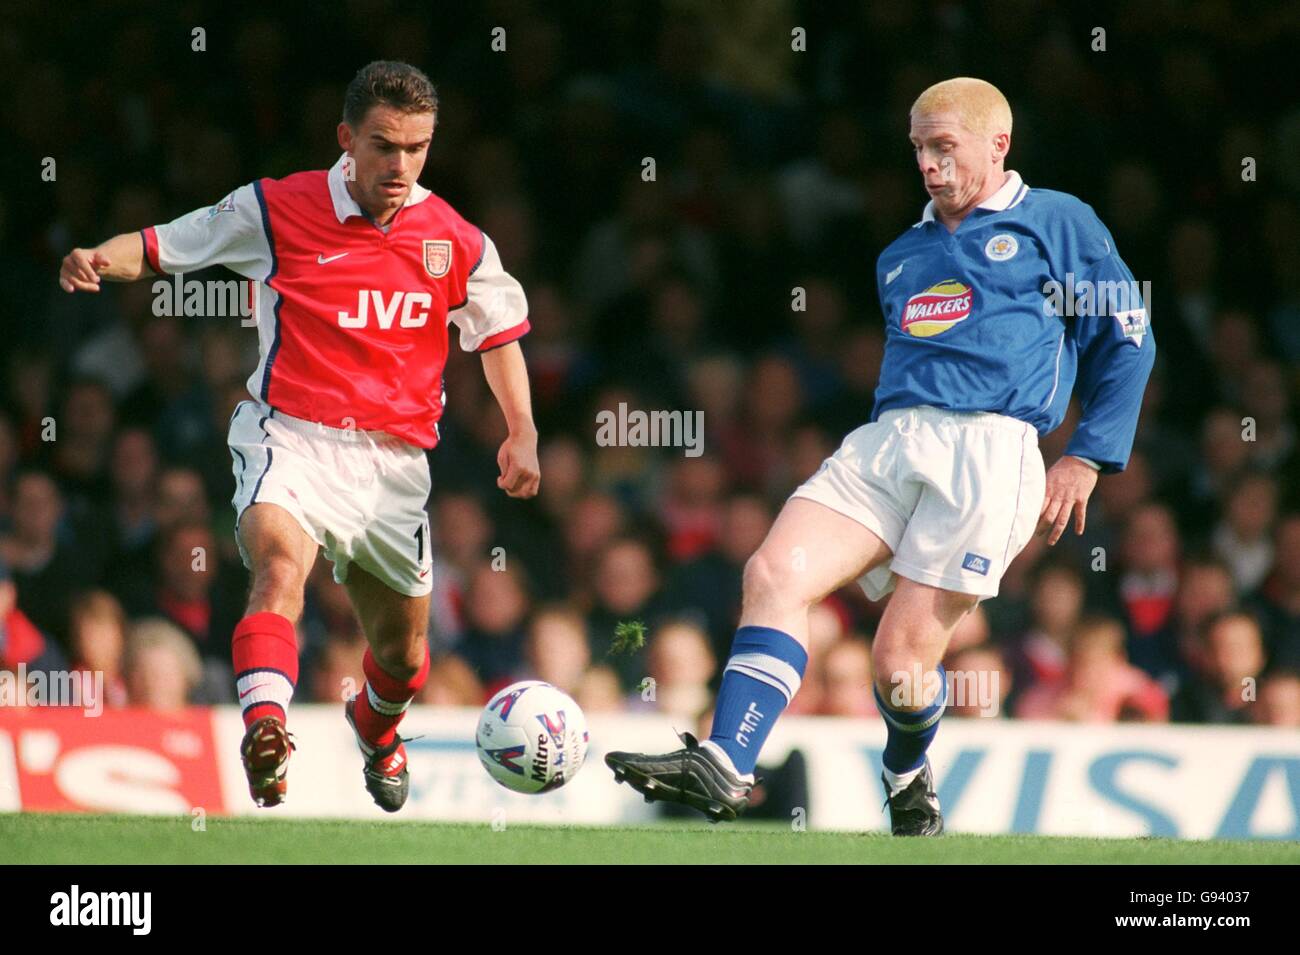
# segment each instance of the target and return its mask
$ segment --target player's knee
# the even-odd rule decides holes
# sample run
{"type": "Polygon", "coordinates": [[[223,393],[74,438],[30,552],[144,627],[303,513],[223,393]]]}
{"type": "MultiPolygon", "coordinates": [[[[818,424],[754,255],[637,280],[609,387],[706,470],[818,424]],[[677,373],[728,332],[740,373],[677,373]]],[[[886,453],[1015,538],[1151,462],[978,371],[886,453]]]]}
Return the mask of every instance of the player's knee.
{"type": "Polygon", "coordinates": [[[403,631],[395,633],[391,632],[381,637],[372,647],[372,653],[376,661],[383,670],[394,678],[405,681],[410,681],[424,668],[428,655],[427,645],[424,632],[403,631]]]}
{"type": "Polygon", "coordinates": [[[252,592],[254,601],[277,605],[295,605],[301,602],[305,579],[300,565],[288,555],[271,554],[256,562],[252,575],[252,592]]]}
{"type": "Polygon", "coordinates": [[[872,646],[872,669],[875,686],[883,698],[896,708],[912,709],[913,697],[910,688],[924,681],[926,673],[934,670],[934,663],[930,658],[935,652],[921,634],[886,633],[883,628],[877,634],[872,646]]]}
{"type": "Polygon", "coordinates": [[[777,602],[790,603],[798,602],[798,596],[795,590],[793,568],[786,563],[774,558],[767,550],[760,548],[746,563],[743,574],[743,588],[745,601],[768,603],[777,602]]]}

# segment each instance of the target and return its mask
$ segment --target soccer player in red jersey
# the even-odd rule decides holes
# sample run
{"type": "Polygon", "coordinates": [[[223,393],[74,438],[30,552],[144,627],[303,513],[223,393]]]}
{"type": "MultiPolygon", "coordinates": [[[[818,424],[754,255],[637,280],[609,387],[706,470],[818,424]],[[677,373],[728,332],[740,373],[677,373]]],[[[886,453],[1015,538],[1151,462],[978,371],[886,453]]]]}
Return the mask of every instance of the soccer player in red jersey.
{"type": "Polygon", "coordinates": [[[98,292],[102,280],[133,281],[157,272],[171,274],[222,264],[255,283],[260,359],[230,425],[238,544],[252,581],[247,613],[233,633],[232,655],[246,730],[241,752],[253,800],[272,807],[285,799],[291,742],[284,723],[299,669],[295,624],[302,612],[305,581],[321,547],[333,563],[335,580],[345,584],[369,643],[364,660],[366,687],[344,706],[364,758],[365,786],[382,809],[396,812],[406,801],[410,781],[398,723],[426,678],[431,557],[427,511],[430,477],[425,450],[435,446],[445,400],[442,379],[453,321],[463,350],[480,352],[487,381],[510,431],[498,454],[498,486],[513,498],[533,498],[541,480],[526,368],[518,339],[529,330],[524,290],[505,270],[491,240],[418,182],[438,117],[436,92],[423,72],[406,64],[379,60],[360,70],[347,89],[337,140],[344,152],[333,168],[245,184],[212,207],[66,255],[59,281],[65,292],[98,292]]]}

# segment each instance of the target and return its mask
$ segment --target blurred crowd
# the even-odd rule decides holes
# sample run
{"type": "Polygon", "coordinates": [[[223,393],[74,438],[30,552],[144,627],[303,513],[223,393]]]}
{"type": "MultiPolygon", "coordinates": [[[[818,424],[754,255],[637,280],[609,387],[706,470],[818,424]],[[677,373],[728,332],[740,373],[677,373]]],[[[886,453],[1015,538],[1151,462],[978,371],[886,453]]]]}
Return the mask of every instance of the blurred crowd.
{"type": "MultiPolygon", "coordinates": [[[[985,77],[1006,91],[1016,117],[1010,165],[1032,185],[1074,192],[1097,209],[1139,281],[1152,282],[1151,317],[1160,352],[1128,469],[1100,479],[1084,532],[1049,548],[1037,537],[1009,570],[999,595],[965,618],[944,661],[949,670],[991,674],[999,717],[1300,725],[1300,446],[1300,165],[1300,108],[1283,106],[1269,65],[1292,55],[1298,22],[1225,1],[1077,7],[1063,3],[615,3],[596,6],[494,2],[417,11],[381,0],[311,9],[310,42],[291,4],[240,18],[183,4],[129,12],[110,2],[81,4],[75,17],[17,2],[0,27],[0,83],[8,147],[0,157],[3,392],[0,396],[0,664],[102,671],[107,706],[232,702],[228,644],[249,584],[235,548],[226,426],[256,357],[256,332],[227,317],[156,318],[150,281],[66,297],[54,281],[63,254],[215,202],[242,182],[332,164],[343,86],[371,58],[403,59],[425,68],[439,89],[442,110],[423,181],[486,230],[529,295],[532,333],[524,339],[541,439],[542,490],[535,502],[508,501],[494,485],[504,424],[473,356],[453,353],[430,509],[436,540],[427,703],[475,705],[513,679],[540,677],[572,693],[586,710],[657,710],[691,723],[709,710],[739,611],[741,571],[788,494],[870,413],[884,342],[873,277],[876,254],[918,218],[925,199],[906,138],[907,106],[928,83],[961,73],[985,77]],[[596,446],[596,414],[624,402],[632,409],[703,410],[704,450],[596,446]],[[626,620],[646,624],[644,649],[614,653],[614,628],[626,620]],[[791,50],[793,28],[806,30],[806,50],[791,50]]],[[[871,716],[871,635],[882,610],[848,587],[814,608],[810,668],[791,713],[871,716]]],[[[360,685],[364,635],[323,557],[308,584],[298,700],[337,701],[360,685]]],[[[1077,421],[1078,408],[1041,446],[1050,467],[1077,421]]],[[[963,701],[956,715],[988,713],[987,701],[963,701]]]]}

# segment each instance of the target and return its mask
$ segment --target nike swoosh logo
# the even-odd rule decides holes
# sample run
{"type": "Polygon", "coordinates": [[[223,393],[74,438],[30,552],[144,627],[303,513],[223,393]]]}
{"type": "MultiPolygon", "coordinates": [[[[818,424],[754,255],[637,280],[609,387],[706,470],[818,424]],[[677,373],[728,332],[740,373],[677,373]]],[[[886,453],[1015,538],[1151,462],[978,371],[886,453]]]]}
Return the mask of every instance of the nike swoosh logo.
{"type": "Polygon", "coordinates": [[[429,573],[429,569],[426,569],[418,575],[419,579],[422,579],[429,573]]]}
{"type": "Polygon", "coordinates": [[[350,253],[346,252],[326,258],[322,254],[318,254],[318,264],[322,265],[348,255],[350,253]]]}
{"type": "Polygon", "coordinates": [[[271,684],[257,684],[245,691],[239,693],[239,698],[242,699],[256,690],[263,687],[269,686],[271,684]]]}

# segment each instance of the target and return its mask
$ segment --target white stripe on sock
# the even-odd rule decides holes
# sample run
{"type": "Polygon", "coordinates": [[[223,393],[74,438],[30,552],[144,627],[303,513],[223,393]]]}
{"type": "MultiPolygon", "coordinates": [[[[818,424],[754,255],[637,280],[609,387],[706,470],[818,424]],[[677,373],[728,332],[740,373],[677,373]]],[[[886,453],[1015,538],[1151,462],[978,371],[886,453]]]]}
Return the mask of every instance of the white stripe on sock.
{"type": "Polygon", "coordinates": [[[264,670],[253,670],[240,675],[236,682],[239,703],[243,711],[258,703],[276,703],[287,712],[294,690],[293,684],[281,673],[264,670]]]}
{"type": "Polygon", "coordinates": [[[368,700],[371,707],[376,713],[389,717],[401,715],[407,710],[411,702],[410,698],[399,703],[386,700],[378,696],[372,686],[367,681],[366,686],[368,700]]]}
{"type": "Polygon", "coordinates": [[[743,653],[735,655],[730,658],[724,671],[734,670],[772,686],[780,691],[785,698],[788,705],[801,686],[801,677],[795,668],[779,658],[764,653],[743,653]]]}

